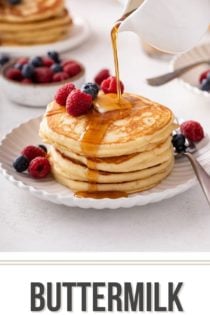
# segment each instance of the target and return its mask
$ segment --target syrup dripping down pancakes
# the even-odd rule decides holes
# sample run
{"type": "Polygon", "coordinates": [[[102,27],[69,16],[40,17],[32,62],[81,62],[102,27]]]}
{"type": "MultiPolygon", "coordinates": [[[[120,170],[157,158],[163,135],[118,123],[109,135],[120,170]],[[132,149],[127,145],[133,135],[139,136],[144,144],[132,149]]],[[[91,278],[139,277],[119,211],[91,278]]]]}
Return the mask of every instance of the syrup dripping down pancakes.
{"type": "Polygon", "coordinates": [[[139,96],[128,94],[123,94],[123,98],[127,100],[132,106],[129,108],[108,111],[100,114],[95,107],[86,115],[75,117],[69,115],[66,111],[65,107],[60,106],[55,102],[49,104],[40,127],[40,136],[46,143],[51,144],[50,156],[50,160],[54,176],[57,181],[66,186],[80,196],[98,198],[100,195],[112,198],[123,196],[136,192],[147,190],[155,186],[170,174],[173,168],[174,162],[173,149],[171,143],[171,133],[175,127],[173,123],[174,119],[173,113],[167,108],[149,100],[139,96]]]}

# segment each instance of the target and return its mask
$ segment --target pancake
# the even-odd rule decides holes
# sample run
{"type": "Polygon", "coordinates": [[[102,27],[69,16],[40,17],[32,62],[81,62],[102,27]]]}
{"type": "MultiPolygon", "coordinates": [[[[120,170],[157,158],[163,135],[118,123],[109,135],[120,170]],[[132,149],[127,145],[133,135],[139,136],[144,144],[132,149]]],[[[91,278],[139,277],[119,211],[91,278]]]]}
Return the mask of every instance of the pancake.
{"type": "Polygon", "coordinates": [[[44,141],[55,146],[59,145],[77,154],[89,157],[109,157],[126,155],[140,152],[144,152],[147,146],[154,147],[167,140],[174,128],[173,122],[174,117],[171,111],[165,107],[142,97],[128,94],[124,94],[123,97],[132,102],[133,106],[129,109],[111,111],[101,114],[94,110],[88,114],[83,116],[77,117],[70,116],[64,108],[53,102],[48,106],[47,111],[42,121],[40,128],[40,135],[44,141]],[[92,130],[92,137],[87,137],[86,130],[92,130]],[[86,138],[82,137],[86,133],[86,138]]]}
{"type": "Polygon", "coordinates": [[[152,150],[139,153],[134,153],[134,154],[115,157],[103,158],[88,158],[84,156],[75,154],[71,151],[65,150],[57,145],[55,150],[54,146],[51,148],[52,154],[59,154],[63,159],[68,161],[75,162],[80,165],[88,167],[92,169],[108,172],[116,173],[121,172],[131,172],[147,168],[166,162],[169,158],[170,151],[171,147],[171,136],[164,143],[152,148],[152,150]]]}
{"type": "Polygon", "coordinates": [[[9,5],[7,0],[0,0],[0,21],[16,23],[16,22],[25,24],[27,22],[31,22],[43,20],[48,19],[55,16],[59,14],[63,11],[64,7],[64,0],[22,0],[20,4],[16,5],[9,5]]]}
{"type": "Polygon", "coordinates": [[[144,179],[152,176],[156,174],[164,172],[172,163],[173,157],[173,153],[170,147],[165,154],[167,158],[166,162],[161,163],[156,165],[152,167],[144,167],[144,164],[140,167],[138,171],[130,172],[129,171],[120,173],[116,173],[93,170],[88,174],[90,171],[86,166],[79,164],[74,161],[65,158],[57,151],[53,148],[51,148],[50,155],[50,160],[52,165],[55,165],[55,168],[58,174],[67,178],[78,181],[89,182],[93,179],[93,183],[117,183],[128,182],[136,180],[144,179]]]}
{"type": "Polygon", "coordinates": [[[174,164],[174,160],[172,160],[171,164],[163,171],[157,174],[151,176],[147,178],[136,180],[128,182],[116,183],[101,184],[97,184],[91,185],[87,182],[78,181],[70,179],[65,176],[61,175],[58,170],[56,164],[52,164],[52,172],[55,178],[60,184],[64,185],[69,188],[74,192],[85,192],[89,193],[94,192],[113,192],[111,191],[118,192],[125,192],[128,194],[144,191],[152,188],[158,184],[170,174],[173,168],[174,164]]]}

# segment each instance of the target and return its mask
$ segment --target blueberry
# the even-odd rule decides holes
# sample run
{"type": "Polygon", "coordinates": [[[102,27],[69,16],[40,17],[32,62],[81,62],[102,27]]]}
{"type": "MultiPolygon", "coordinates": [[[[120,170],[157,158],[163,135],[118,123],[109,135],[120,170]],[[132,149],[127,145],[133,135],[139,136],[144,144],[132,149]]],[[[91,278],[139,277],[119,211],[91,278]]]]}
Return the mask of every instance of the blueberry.
{"type": "Polygon", "coordinates": [[[186,140],[184,135],[180,134],[175,134],[172,139],[172,143],[177,152],[180,152],[186,149],[185,143],[185,139],[186,140]]]}
{"type": "Polygon", "coordinates": [[[0,57],[0,66],[2,66],[8,62],[9,62],[10,58],[9,56],[5,54],[1,54],[0,57]]]}
{"type": "Polygon", "coordinates": [[[91,83],[90,82],[85,84],[84,84],[81,89],[84,93],[91,95],[94,100],[97,96],[99,91],[98,85],[97,84],[91,83]]]}
{"type": "Polygon", "coordinates": [[[63,70],[62,66],[58,63],[56,63],[51,66],[51,70],[55,73],[60,72],[64,71],[63,70]]]}
{"type": "Polygon", "coordinates": [[[184,145],[180,146],[177,146],[176,149],[177,154],[178,153],[185,152],[187,147],[184,145]]]}
{"type": "Polygon", "coordinates": [[[20,4],[22,0],[8,0],[9,4],[14,5],[20,4]]]}
{"type": "Polygon", "coordinates": [[[206,91],[209,92],[210,90],[210,77],[208,77],[208,78],[203,80],[201,85],[201,89],[202,91],[206,91]]]}
{"type": "Polygon", "coordinates": [[[34,67],[30,64],[25,64],[24,66],[23,64],[22,72],[21,70],[23,76],[26,78],[32,79],[31,78],[33,77],[34,73],[34,67]]]}
{"type": "Polygon", "coordinates": [[[43,65],[42,58],[40,57],[35,57],[29,62],[33,65],[31,66],[37,67],[41,67],[43,65]]]}
{"type": "Polygon", "coordinates": [[[49,50],[48,55],[55,63],[60,63],[60,61],[59,54],[55,51],[50,51],[49,50]]]}
{"type": "Polygon", "coordinates": [[[14,169],[18,172],[23,172],[27,170],[29,165],[29,160],[24,156],[23,155],[19,156],[14,162],[13,165],[14,169]]]}
{"type": "Polygon", "coordinates": [[[48,151],[47,152],[47,147],[41,144],[37,146],[47,153],[48,151]]]}

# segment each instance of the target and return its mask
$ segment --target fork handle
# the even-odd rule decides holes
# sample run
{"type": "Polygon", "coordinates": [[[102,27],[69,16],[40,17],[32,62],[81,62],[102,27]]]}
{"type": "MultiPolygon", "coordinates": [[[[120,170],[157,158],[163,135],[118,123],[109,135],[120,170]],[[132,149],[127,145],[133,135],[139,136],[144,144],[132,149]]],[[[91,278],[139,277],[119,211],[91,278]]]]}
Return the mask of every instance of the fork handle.
{"type": "Polygon", "coordinates": [[[188,71],[198,66],[209,62],[209,60],[203,60],[205,61],[200,61],[187,66],[185,66],[183,67],[168,73],[152,78],[150,78],[146,80],[149,85],[154,86],[160,86],[165,84],[172,80],[173,80],[179,77],[188,71]]]}
{"type": "Polygon", "coordinates": [[[205,195],[210,206],[210,177],[208,174],[200,164],[197,160],[191,153],[187,152],[184,153],[184,154],[189,160],[190,161],[193,168],[200,184],[205,195]]]}

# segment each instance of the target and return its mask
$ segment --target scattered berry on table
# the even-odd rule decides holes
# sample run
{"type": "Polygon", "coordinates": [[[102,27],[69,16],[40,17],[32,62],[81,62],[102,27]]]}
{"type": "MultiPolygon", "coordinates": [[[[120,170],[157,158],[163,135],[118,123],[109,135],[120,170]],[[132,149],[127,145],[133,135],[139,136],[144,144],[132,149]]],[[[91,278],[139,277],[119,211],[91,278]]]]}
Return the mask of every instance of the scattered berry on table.
{"type": "Polygon", "coordinates": [[[75,85],[72,83],[67,83],[65,84],[57,90],[57,91],[54,98],[57,103],[62,106],[65,106],[66,104],[67,97],[68,97],[71,92],[75,89],[75,85]]]}
{"type": "Polygon", "coordinates": [[[0,54],[0,66],[2,66],[6,64],[8,61],[9,63],[10,57],[6,54],[0,54]]]}
{"type": "Polygon", "coordinates": [[[41,67],[43,65],[42,58],[38,56],[36,57],[35,57],[29,62],[35,67],[41,67]]]}
{"type": "Polygon", "coordinates": [[[54,63],[54,62],[51,58],[47,57],[42,57],[42,62],[43,66],[47,67],[51,67],[54,63]]]}
{"type": "Polygon", "coordinates": [[[31,79],[33,78],[35,71],[34,67],[30,64],[24,64],[22,68],[22,72],[21,70],[23,77],[31,79]]]}
{"type": "Polygon", "coordinates": [[[48,151],[46,146],[42,144],[39,144],[38,147],[42,149],[46,154],[48,151]]]}
{"type": "MultiPolygon", "coordinates": [[[[112,77],[110,77],[106,79],[101,83],[101,87],[102,91],[106,94],[111,93],[117,93],[117,82],[116,77],[110,76],[112,77]]],[[[122,82],[120,80],[121,93],[123,93],[124,89],[124,86],[122,82]]]]}
{"type": "Polygon", "coordinates": [[[28,146],[27,146],[21,151],[21,155],[26,156],[29,161],[29,162],[35,158],[38,157],[43,157],[47,154],[46,153],[42,148],[36,146],[30,145],[28,146]]]}
{"type": "Polygon", "coordinates": [[[26,171],[28,168],[29,164],[29,160],[25,156],[21,155],[22,156],[17,157],[15,161],[13,162],[13,166],[16,171],[21,173],[22,172],[26,171]]]}
{"type": "Polygon", "coordinates": [[[94,82],[100,86],[102,82],[106,79],[111,76],[109,69],[102,69],[96,76],[95,75],[94,82]]]}
{"type": "Polygon", "coordinates": [[[201,84],[201,90],[209,92],[210,90],[210,79],[208,76],[205,80],[204,78],[201,84]]]}
{"type": "Polygon", "coordinates": [[[93,83],[89,83],[91,82],[84,84],[81,88],[81,89],[83,92],[91,95],[94,100],[97,96],[99,91],[98,85],[93,83]]]}
{"type": "Polygon", "coordinates": [[[79,116],[87,113],[92,106],[92,96],[81,91],[77,89],[76,89],[72,91],[67,98],[66,103],[66,109],[69,114],[73,116],[79,116]]]}
{"type": "Polygon", "coordinates": [[[50,172],[51,168],[50,164],[47,158],[43,157],[37,157],[31,161],[29,165],[28,170],[29,174],[34,178],[39,179],[45,178],[50,172]]]}
{"type": "Polygon", "coordinates": [[[22,80],[22,74],[20,70],[19,69],[11,68],[7,70],[6,73],[6,77],[11,80],[18,81],[22,80]]]}
{"type": "Polygon", "coordinates": [[[70,78],[74,76],[75,76],[80,73],[82,69],[81,70],[81,66],[77,63],[70,63],[63,67],[65,73],[66,72],[70,78]]]}
{"type": "Polygon", "coordinates": [[[69,78],[68,74],[62,71],[63,72],[58,72],[53,75],[53,82],[65,81],[66,80],[69,78]]]}
{"type": "Polygon", "coordinates": [[[199,81],[201,85],[202,83],[202,81],[207,78],[208,74],[210,74],[210,69],[207,70],[201,73],[200,78],[199,76],[199,81]]]}
{"type": "Polygon", "coordinates": [[[51,66],[51,70],[55,73],[62,72],[63,71],[63,67],[58,63],[56,63],[51,66]]]}
{"type": "Polygon", "coordinates": [[[172,143],[174,147],[178,153],[182,152],[186,150],[186,146],[185,143],[186,139],[184,135],[182,134],[175,134],[174,136],[173,134],[172,143]]]}
{"type": "Polygon", "coordinates": [[[181,131],[185,137],[191,141],[196,142],[201,141],[204,137],[204,132],[203,128],[200,123],[192,120],[190,120],[183,123],[182,123],[180,127],[181,131]]]}
{"type": "Polygon", "coordinates": [[[53,74],[52,70],[50,68],[46,67],[37,67],[36,69],[35,67],[34,75],[34,79],[36,83],[48,83],[52,82],[53,74]]]}
{"type": "Polygon", "coordinates": [[[58,53],[55,51],[50,51],[49,50],[48,55],[55,63],[59,63],[60,62],[60,58],[58,53]]]}

